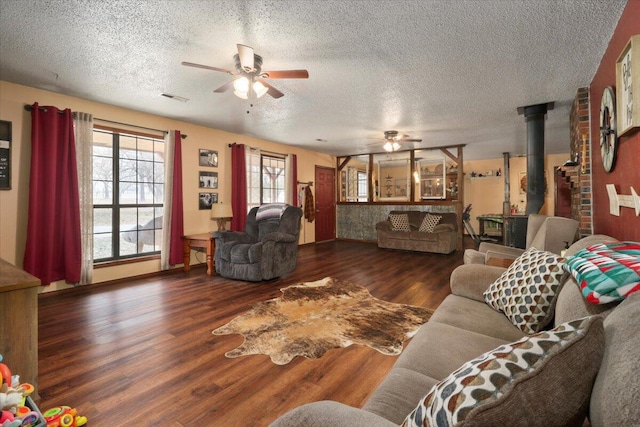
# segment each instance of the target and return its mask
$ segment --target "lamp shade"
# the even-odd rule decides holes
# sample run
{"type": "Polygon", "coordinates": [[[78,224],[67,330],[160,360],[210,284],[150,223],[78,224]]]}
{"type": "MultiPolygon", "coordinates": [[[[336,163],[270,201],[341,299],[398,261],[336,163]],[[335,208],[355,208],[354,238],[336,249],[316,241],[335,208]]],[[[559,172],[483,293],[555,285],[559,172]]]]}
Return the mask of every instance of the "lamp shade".
{"type": "Polygon", "coordinates": [[[266,93],[268,89],[260,82],[256,80],[253,84],[253,88],[255,93],[256,93],[257,98],[261,97],[266,93]]]}
{"type": "Polygon", "coordinates": [[[230,204],[216,203],[211,205],[211,219],[228,218],[232,218],[233,216],[232,208],[230,204]]]}

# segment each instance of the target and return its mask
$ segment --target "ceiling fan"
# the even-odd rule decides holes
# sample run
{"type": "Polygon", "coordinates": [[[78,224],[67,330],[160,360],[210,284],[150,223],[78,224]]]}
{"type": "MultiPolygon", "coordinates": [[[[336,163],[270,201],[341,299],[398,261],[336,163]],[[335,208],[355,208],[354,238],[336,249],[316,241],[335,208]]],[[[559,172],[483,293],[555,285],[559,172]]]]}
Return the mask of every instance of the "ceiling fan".
{"type": "Polygon", "coordinates": [[[388,152],[393,152],[398,150],[402,147],[400,143],[405,142],[421,142],[423,139],[418,139],[408,138],[408,135],[399,135],[399,132],[395,130],[388,130],[384,132],[384,140],[383,149],[388,152]]]}
{"type": "Polygon", "coordinates": [[[274,98],[279,98],[285,95],[264,79],[305,79],[309,77],[308,70],[291,70],[269,71],[262,71],[262,57],[254,53],[253,48],[242,44],[237,44],[238,53],[233,56],[235,66],[235,70],[231,70],[205,65],[188,62],[182,62],[182,65],[221,72],[236,76],[238,77],[213,91],[220,94],[234,87],[234,94],[240,98],[246,99],[254,95],[259,98],[267,93],[274,98]]]}

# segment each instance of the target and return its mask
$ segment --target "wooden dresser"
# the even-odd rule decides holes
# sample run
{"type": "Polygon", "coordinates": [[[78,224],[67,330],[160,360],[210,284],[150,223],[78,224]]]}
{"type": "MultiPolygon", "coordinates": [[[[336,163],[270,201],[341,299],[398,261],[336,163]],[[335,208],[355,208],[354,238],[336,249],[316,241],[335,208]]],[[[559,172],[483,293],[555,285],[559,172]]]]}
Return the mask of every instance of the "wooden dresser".
{"type": "Polygon", "coordinates": [[[40,280],[0,258],[0,353],[4,358],[3,362],[9,367],[12,373],[20,375],[20,382],[26,382],[32,384],[36,389],[31,396],[35,401],[39,401],[38,386],[38,288],[40,280]]]}

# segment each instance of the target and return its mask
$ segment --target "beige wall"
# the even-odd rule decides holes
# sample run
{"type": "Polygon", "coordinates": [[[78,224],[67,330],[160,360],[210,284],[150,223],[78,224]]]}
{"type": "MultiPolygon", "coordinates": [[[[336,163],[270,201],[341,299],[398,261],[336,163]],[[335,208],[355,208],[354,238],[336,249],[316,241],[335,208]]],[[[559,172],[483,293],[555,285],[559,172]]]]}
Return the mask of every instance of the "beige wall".
{"type": "MultiPolygon", "coordinates": [[[[198,210],[198,194],[200,190],[198,183],[198,152],[199,148],[217,150],[219,155],[219,184],[218,193],[220,202],[230,203],[231,193],[231,157],[229,143],[240,143],[283,154],[292,153],[298,156],[298,180],[303,181],[314,181],[315,165],[335,167],[335,157],[268,141],[222,131],[167,118],[126,109],[0,81],[0,120],[12,121],[13,131],[12,154],[12,190],[0,192],[0,257],[18,266],[22,266],[26,238],[30,152],[30,114],[23,109],[24,105],[37,102],[41,105],[49,105],[90,113],[98,118],[162,130],[177,129],[188,136],[183,142],[184,230],[186,234],[207,232],[215,229],[215,223],[209,219],[209,212],[198,210]]],[[[159,271],[159,260],[154,260],[94,270],[94,283],[139,275],[159,271]]],[[[315,242],[315,224],[304,221],[300,243],[315,242]]],[[[45,289],[49,291],[67,287],[62,283],[55,283],[45,289]]],[[[192,257],[192,263],[198,262],[192,257]]]]}
{"type": "MultiPolygon", "coordinates": [[[[475,231],[479,232],[479,226],[476,216],[486,214],[502,214],[502,206],[504,199],[504,159],[496,159],[469,161],[464,162],[465,183],[464,200],[464,207],[472,203],[471,223],[475,231]],[[477,178],[471,178],[472,171],[484,175],[486,171],[502,169],[503,175],[498,177],[497,176],[477,178]]],[[[555,166],[561,166],[569,157],[569,153],[545,156],[545,170],[548,186],[545,198],[545,202],[540,211],[543,215],[553,215],[555,210],[553,173],[555,166]]],[[[526,172],[526,157],[512,157],[510,161],[510,205],[518,205],[519,210],[524,211],[526,204],[526,194],[521,194],[519,188],[520,172],[526,172]]]]}

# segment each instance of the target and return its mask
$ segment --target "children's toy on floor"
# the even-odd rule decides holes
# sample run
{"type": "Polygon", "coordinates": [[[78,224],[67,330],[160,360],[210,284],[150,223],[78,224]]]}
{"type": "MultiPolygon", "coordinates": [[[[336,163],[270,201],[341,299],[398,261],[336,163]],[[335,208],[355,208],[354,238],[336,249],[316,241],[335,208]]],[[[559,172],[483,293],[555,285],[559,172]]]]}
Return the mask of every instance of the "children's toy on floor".
{"type": "Polygon", "coordinates": [[[43,413],[43,415],[48,427],[79,427],[83,426],[88,422],[86,417],[77,415],[77,410],[68,406],[60,406],[49,409],[43,413]]]}
{"type": "MultiPolygon", "coordinates": [[[[7,365],[0,363],[0,375],[1,379],[0,386],[0,427],[40,427],[44,426],[42,416],[29,396],[34,392],[34,386],[27,383],[20,384],[20,379],[18,375],[12,375],[7,365]]],[[[0,361],[2,361],[2,355],[0,355],[0,361]]]]}

